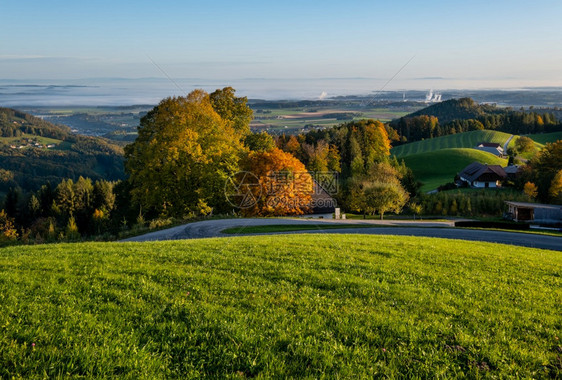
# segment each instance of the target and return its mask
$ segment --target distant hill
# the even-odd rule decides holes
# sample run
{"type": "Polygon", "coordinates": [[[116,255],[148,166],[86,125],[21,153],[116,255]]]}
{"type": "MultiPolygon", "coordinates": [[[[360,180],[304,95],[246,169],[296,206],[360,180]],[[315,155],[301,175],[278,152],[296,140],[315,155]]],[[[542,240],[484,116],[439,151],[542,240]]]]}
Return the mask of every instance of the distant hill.
{"type": "Polygon", "coordinates": [[[64,178],[76,179],[80,176],[88,177],[94,180],[99,179],[116,180],[124,177],[123,160],[123,149],[103,138],[82,136],[72,133],[68,127],[53,124],[28,114],[9,108],[0,108],[0,192],[6,192],[12,187],[20,187],[25,191],[38,189],[42,185],[48,182],[55,184],[64,178]]]}
{"type": "Polygon", "coordinates": [[[558,132],[562,131],[562,125],[553,113],[543,109],[538,112],[534,110],[514,110],[510,108],[501,108],[488,104],[479,104],[469,98],[453,99],[432,105],[392,121],[390,125],[396,132],[396,138],[397,144],[416,141],[466,132],[486,129],[518,135],[558,132]]]}
{"type": "MultiPolygon", "coordinates": [[[[399,158],[415,154],[426,153],[442,149],[455,148],[474,148],[478,143],[483,142],[497,143],[503,145],[508,140],[511,135],[507,133],[487,130],[473,131],[438,137],[401,145],[391,149],[391,153],[399,158]]],[[[517,137],[516,135],[512,141],[517,137]]]]}
{"type": "Polygon", "coordinates": [[[476,161],[487,164],[506,166],[507,160],[479,150],[463,148],[456,148],[452,149],[443,149],[431,152],[411,155],[404,157],[405,163],[413,172],[417,179],[423,184],[421,191],[430,191],[435,189],[440,186],[453,181],[456,174],[469,164],[476,161]]]}
{"type": "Polygon", "coordinates": [[[505,109],[498,108],[494,105],[480,105],[470,98],[462,98],[458,99],[453,99],[434,104],[425,108],[410,114],[404,117],[413,117],[425,115],[437,117],[442,125],[455,120],[462,120],[477,119],[483,116],[496,114],[505,113],[505,109]]]}

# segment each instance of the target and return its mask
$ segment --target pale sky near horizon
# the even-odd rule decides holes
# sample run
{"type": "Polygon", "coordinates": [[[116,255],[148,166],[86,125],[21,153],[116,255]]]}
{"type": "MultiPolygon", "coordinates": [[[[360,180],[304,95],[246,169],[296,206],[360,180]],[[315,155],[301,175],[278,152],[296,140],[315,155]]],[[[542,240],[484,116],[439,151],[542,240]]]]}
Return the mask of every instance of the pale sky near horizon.
{"type": "Polygon", "coordinates": [[[443,0],[409,1],[288,1],[277,2],[255,1],[142,1],[24,1],[0,0],[0,79],[24,79],[129,78],[162,77],[162,72],[150,61],[149,56],[170,76],[176,78],[212,78],[216,79],[273,78],[390,78],[413,56],[415,57],[389,85],[387,89],[424,87],[457,88],[504,88],[530,86],[562,86],[562,2],[558,0],[518,1],[447,1],[443,0]]]}

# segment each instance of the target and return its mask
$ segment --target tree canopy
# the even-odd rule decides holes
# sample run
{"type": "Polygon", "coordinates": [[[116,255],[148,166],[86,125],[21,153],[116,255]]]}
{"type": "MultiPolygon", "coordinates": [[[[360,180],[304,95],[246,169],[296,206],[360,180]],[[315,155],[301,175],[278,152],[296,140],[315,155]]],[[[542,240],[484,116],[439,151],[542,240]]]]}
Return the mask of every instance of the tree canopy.
{"type": "Polygon", "coordinates": [[[248,215],[299,215],[308,212],[313,190],[313,183],[312,178],[302,163],[292,155],[277,148],[270,151],[251,151],[242,162],[241,169],[249,172],[259,179],[259,188],[254,187],[250,190],[255,192],[256,203],[242,211],[248,215]]]}
{"type": "Polygon", "coordinates": [[[235,97],[235,90],[231,87],[226,87],[222,89],[218,89],[210,94],[210,101],[213,108],[227,124],[232,127],[235,132],[240,136],[248,135],[250,132],[249,124],[253,116],[253,111],[247,106],[247,97],[235,97]]]}
{"type": "MultiPolygon", "coordinates": [[[[209,95],[201,90],[195,90],[185,97],[176,97],[164,99],[142,119],[138,131],[138,138],[125,148],[126,169],[130,176],[132,200],[149,212],[165,216],[181,216],[206,210],[209,206],[221,209],[225,209],[225,200],[222,189],[227,178],[237,170],[239,157],[243,147],[240,141],[240,134],[235,132],[236,122],[223,119],[214,109],[209,95]]],[[[221,106],[221,112],[226,113],[228,102],[226,107],[221,106]]],[[[221,101],[228,97],[218,96],[221,101]]]]}

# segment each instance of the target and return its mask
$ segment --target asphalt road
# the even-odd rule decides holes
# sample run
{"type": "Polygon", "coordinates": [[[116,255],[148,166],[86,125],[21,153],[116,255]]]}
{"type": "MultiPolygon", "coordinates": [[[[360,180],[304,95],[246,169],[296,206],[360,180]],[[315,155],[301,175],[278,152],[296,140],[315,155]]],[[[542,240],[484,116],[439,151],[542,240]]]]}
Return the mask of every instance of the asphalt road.
{"type": "MultiPolygon", "coordinates": [[[[302,233],[363,234],[412,236],[431,237],[500,243],[526,247],[538,248],[562,251],[562,237],[523,233],[453,228],[453,221],[435,222],[422,222],[389,220],[385,221],[365,220],[351,220],[309,219],[273,218],[269,219],[257,218],[248,218],[246,219],[231,219],[211,220],[191,223],[122,240],[126,242],[135,242],[220,237],[235,236],[221,233],[225,229],[234,227],[289,224],[300,224],[311,225],[319,229],[304,231],[265,233],[265,235],[302,233]],[[322,225],[335,223],[358,224],[372,225],[376,228],[351,228],[322,230],[322,225]]],[[[247,234],[251,235],[264,235],[262,234],[247,234]]]]}

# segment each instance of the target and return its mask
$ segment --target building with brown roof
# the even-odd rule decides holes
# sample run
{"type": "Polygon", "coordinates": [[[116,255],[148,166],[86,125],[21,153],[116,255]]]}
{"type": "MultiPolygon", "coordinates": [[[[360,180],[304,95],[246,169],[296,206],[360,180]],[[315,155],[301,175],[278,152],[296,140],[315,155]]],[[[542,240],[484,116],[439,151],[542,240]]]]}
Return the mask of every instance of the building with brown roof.
{"type": "Polygon", "coordinates": [[[459,179],[470,187],[479,188],[496,188],[501,186],[501,183],[508,177],[505,171],[500,165],[490,165],[482,164],[478,162],[474,162],[463,169],[459,174],[459,179]]]}

